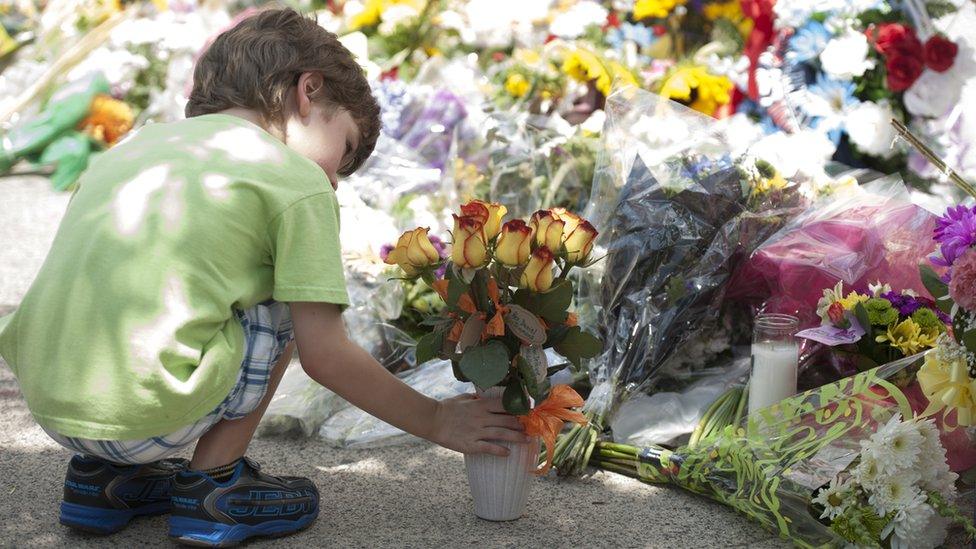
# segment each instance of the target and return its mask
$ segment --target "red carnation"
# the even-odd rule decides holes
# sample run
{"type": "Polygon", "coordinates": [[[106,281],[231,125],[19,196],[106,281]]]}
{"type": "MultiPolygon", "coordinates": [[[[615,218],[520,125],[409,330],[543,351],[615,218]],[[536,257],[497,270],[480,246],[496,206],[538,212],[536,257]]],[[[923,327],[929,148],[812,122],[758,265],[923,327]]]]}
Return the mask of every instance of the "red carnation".
{"type": "Polygon", "coordinates": [[[924,53],[925,63],[928,68],[938,72],[943,72],[949,69],[953,64],[958,51],[958,45],[942,35],[934,35],[926,41],[924,48],[924,53]]]}
{"type": "Polygon", "coordinates": [[[915,33],[914,29],[905,25],[894,23],[879,25],[873,34],[873,42],[876,50],[884,56],[889,57],[894,54],[922,56],[923,47],[915,33]]]}
{"type": "Polygon", "coordinates": [[[908,55],[902,55],[897,53],[887,58],[886,64],[888,88],[892,91],[899,92],[906,90],[915,82],[924,70],[924,66],[920,56],[908,55]]]}
{"type": "Polygon", "coordinates": [[[843,306],[840,302],[833,302],[828,309],[828,316],[833,325],[839,328],[848,328],[850,325],[845,316],[845,310],[843,306]]]}

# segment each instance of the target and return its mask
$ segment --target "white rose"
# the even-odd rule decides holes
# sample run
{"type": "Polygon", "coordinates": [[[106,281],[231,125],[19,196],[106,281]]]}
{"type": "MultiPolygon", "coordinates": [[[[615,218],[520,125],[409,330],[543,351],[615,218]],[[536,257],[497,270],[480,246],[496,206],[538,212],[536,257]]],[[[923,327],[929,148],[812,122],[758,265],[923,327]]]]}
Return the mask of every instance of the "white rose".
{"type": "Polygon", "coordinates": [[[856,76],[862,76],[866,71],[874,66],[873,60],[868,59],[869,47],[865,34],[849,31],[844,35],[831,39],[820,55],[820,59],[823,70],[832,77],[843,80],[849,80],[856,76]]]}
{"type": "Polygon", "coordinates": [[[392,35],[399,25],[409,25],[412,19],[417,17],[420,13],[413,7],[406,4],[395,4],[390,6],[383,11],[381,16],[382,20],[378,29],[381,34],[385,36],[392,35]]]}
{"type": "Polygon", "coordinates": [[[951,70],[941,73],[926,69],[910,88],[904,93],[904,100],[906,108],[909,112],[917,116],[928,117],[939,117],[947,113],[959,100],[964,82],[960,81],[955,71],[951,70]]]}
{"type": "Polygon", "coordinates": [[[876,103],[865,101],[854,107],[848,114],[846,125],[847,132],[854,145],[861,151],[870,155],[887,158],[893,155],[896,151],[892,146],[895,135],[895,131],[890,122],[893,115],[890,105],[886,102],[876,103]]]}

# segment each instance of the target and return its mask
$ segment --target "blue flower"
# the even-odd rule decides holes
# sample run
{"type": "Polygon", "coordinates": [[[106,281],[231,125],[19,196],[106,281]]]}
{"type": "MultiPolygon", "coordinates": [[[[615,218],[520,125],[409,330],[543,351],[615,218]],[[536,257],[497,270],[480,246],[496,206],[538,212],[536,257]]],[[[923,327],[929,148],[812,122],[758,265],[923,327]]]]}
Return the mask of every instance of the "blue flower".
{"type": "Polygon", "coordinates": [[[825,133],[836,145],[839,141],[845,122],[851,108],[861,103],[854,95],[856,85],[851,81],[835,80],[820,74],[817,78],[815,83],[806,88],[806,93],[800,94],[799,105],[800,109],[812,118],[811,126],[825,133]]]}
{"type": "Polygon", "coordinates": [[[789,49],[786,56],[792,61],[803,63],[817,58],[826,46],[831,37],[831,33],[820,22],[814,21],[809,21],[804,26],[797,30],[793,37],[789,41],[789,49]]]}
{"type": "Polygon", "coordinates": [[[607,42],[615,49],[622,49],[624,41],[632,41],[642,48],[648,47],[653,43],[655,38],[651,29],[645,25],[639,24],[634,24],[627,22],[623,22],[619,27],[610,29],[606,37],[607,42]]]}

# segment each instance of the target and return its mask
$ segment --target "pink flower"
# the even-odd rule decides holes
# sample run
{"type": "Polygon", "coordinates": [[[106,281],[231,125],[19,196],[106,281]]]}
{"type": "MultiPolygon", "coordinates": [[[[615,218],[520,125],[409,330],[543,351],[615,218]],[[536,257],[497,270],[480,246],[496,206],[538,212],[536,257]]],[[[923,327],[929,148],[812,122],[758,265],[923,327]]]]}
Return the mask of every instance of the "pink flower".
{"type": "Polygon", "coordinates": [[[949,292],[954,302],[964,309],[971,312],[976,311],[976,250],[969,248],[958,258],[953,267],[952,278],[949,285],[949,292]]]}

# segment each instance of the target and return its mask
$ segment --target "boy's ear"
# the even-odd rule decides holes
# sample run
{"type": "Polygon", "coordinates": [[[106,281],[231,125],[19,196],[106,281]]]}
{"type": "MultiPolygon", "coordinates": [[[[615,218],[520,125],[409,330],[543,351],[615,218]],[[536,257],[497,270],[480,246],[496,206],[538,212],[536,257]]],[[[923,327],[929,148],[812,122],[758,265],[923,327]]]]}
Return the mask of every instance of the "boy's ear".
{"type": "Polygon", "coordinates": [[[321,89],[324,84],[324,80],[320,74],[312,72],[305,72],[300,75],[298,83],[296,87],[296,102],[300,116],[305,117],[309,116],[313,100],[317,97],[321,89]]]}

